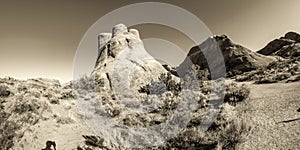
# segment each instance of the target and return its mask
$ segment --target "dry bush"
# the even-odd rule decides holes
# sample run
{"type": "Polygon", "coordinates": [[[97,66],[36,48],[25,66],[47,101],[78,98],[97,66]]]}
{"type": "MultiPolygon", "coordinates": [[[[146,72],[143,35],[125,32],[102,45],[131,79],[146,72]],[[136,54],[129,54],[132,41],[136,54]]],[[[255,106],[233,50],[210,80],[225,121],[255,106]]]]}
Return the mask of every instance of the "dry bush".
{"type": "Polygon", "coordinates": [[[16,122],[1,119],[0,126],[0,134],[1,132],[0,139],[0,149],[3,150],[7,150],[11,149],[14,145],[14,139],[17,135],[16,131],[21,127],[15,123],[16,122]],[[1,121],[3,120],[4,122],[1,121]]]}
{"type": "Polygon", "coordinates": [[[146,85],[139,88],[141,89],[137,90],[141,93],[145,93],[149,95],[150,94],[161,94],[165,92],[166,91],[171,91],[174,95],[178,96],[181,90],[181,83],[177,83],[176,81],[172,79],[171,73],[168,72],[167,74],[163,73],[158,77],[158,81],[153,81],[146,85]]]}
{"type": "Polygon", "coordinates": [[[300,81],[300,75],[298,75],[293,78],[286,81],[287,82],[295,82],[300,81]]]}
{"type": "Polygon", "coordinates": [[[256,70],[250,72],[246,72],[241,75],[239,75],[235,77],[236,81],[240,82],[247,81],[255,81],[256,84],[273,83],[274,83],[288,79],[293,76],[295,76],[300,75],[300,57],[295,58],[286,60],[279,60],[274,62],[270,64],[266,67],[264,68],[260,68],[256,70]]]}
{"type": "Polygon", "coordinates": [[[11,149],[14,145],[14,138],[22,136],[23,133],[19,133],[18,131],[28,125],[32,125],[36,124],[39,118],[40,109],[41,107],[38,103],[36,99],[34,99],[34,96],[24,98],[23,95],[20,95],[16,97],[17,99],[15,104],[10,108],[12,112],[8,113],[7,113],[4,108],[4,104],[5,102],[2,98],[0,106],[1,107],[0,112],[0,149],[2,150],[6,150],[11,149]]]}
{"type": "Polygon", "coordinates": [[[6,97],[10,96],[11,92],[10,92],[8,87],[3,85],[0,85],[0,97],[6,97]]]}
{"type": "Polygon", "coordinates": [[[83,90],[88,92],[95,91],[96,87],[96,83],[94,79],[94,78],[86,76],[82,76],[81,78],[75,81],[74,80],[73,87],[77,90],[81,90],[81,91],[83,90]]]}
{"type": "Polygon", "coordinates": [[[276,83],[277,81],[271,76],[264,76],[260,78],[253,83],[257,84],[261,84],[272,83],[276,83]]]}
{"type": "Polygon", "coordinates": [[[215,149],[237,149],[238,145],[244,142],[249,134],[251,130],[251,126],[248,121],[243,120],[235,117],[233,120],[229,121],[219,120],[214,124],[212,128],[205,132],[200,132],[197,127],[193,127],[187,128],[177,136],[168,140],[162,145],[157,147],[157,149],[174,149],[172,148],[179,149],[208,149],[206,150],[215,149]]]}
{"type": "Polygon", "coordinates": [[[219,141],[218,142],[222,149],[236,149],[239,143],[245,142],[245,141],[251,129],[251,126],[248,121],[240,119],[241,118],[237,118],[227,123],[226,124],[225,126],[221,126],[220,131],[219,141]]]}
{"type": "Polygon", "coordinates": [[[59,124],[71,124],[75,122],[71,117],[61,117],[57,118],[57,121],[55,121],[59,124]]]}
{"type": "Polygon", "coordinates": [[[16,131],[21,127],[14,122],[9,120],[10,114],[4,111],[4,100],[2,99],[0,99],[0,133],[0,149],[3,150],[7,150],[13,147],[14,143],[14,137],[16,137],[17,136],[16,131]]]}
{"type": "Polygon", "coordinates": [[[39,114],[39,110],[41,107],[37,101],[36,99],[25,98],[22,94],[21,96],[17,97],[17,100],[15,105],[14,106],[13,112],[18,114],[31,113],[39,114]]]}
{"type": "Polygon", "coordinates": [[[97,136],[89,135],[83,135],[84,140],[85,138],[84,145],[81,145],[77,147],[77,150],[95,150],[93,149],[109,150],[111,149],[118,150],[122,148],[116,146],[112,143],[105,141],[105,139],[101,137],[97,136]]]}
{"type": "Polygon", "coordinates": [[[235,83],[230,83],[230,84],[226,86],[226,91],[224,99],[224,102],[229,102],[227,103],[235,105],[238,102],[240,102],[248,98],[248,97],[250,93],[250,89],[244,84],[243,84],[240,86],[235,83]]]}

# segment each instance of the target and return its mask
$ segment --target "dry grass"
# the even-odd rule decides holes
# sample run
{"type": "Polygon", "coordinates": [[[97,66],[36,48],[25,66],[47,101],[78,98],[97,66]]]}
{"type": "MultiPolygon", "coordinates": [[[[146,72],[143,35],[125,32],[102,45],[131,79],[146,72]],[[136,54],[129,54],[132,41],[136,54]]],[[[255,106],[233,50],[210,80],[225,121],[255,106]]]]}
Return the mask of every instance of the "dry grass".
{"type": "Polygon", "coordinates": [[[299,120],[297,120],[285,123],[277,123],[280,122],[300,118],[300,114],[296,111],[298,110],[300,105],[300,99],[299,90],[300,82],[295,82],[293,83],[280,83],[257,85],[251,85],[250,87],[251,91],[250,98],[247,102],[247,104],[238,105],[236,109],[240,111],[240,117],[243,119],[247,119],[253,124],[253,128],[245,143],[241,145],[241,149],[300,149],[299,142],[300,133],[299,128],[299,120]]]}
{"type": "MultiPolygon", "coordinates": [[[[298,78],[296,77],[300,75],[300,57],[296,57],[296,58],[284,60],[279,60],[274,62],[270,64],[266,67],[264,68],[260,68],[253,71],[244,73],[235,77],[236,81],[240,82],[247,81],[255,81],[256,85],[257,84],[274,83],[282,81],[285,81],[291,78],[298,78]]],[[[297,81],[297,79],[295,80],[288,80],[291,82],[297,81]]]]}

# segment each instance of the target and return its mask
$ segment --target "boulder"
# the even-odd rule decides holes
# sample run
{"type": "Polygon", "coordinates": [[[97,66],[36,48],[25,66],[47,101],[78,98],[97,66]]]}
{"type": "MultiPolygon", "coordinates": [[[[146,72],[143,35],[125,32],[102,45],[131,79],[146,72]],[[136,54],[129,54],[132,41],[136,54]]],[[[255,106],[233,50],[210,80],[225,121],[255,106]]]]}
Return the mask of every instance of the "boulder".
{"type": "Polygon", "coordinates": [[[293,40],[297,42],[300,42],[300,35],[298,33],[294,32],[290,32],[286,33],[284,37],[287,39],[293,40]]]}
{"type": "Polygon", "coordinates": [[[119,24],[115,26],[114,26],[112,30],[112,37],[114,37],[121,33],[127,32],[128,31],[127,28],[124,24],[119,24]]]}

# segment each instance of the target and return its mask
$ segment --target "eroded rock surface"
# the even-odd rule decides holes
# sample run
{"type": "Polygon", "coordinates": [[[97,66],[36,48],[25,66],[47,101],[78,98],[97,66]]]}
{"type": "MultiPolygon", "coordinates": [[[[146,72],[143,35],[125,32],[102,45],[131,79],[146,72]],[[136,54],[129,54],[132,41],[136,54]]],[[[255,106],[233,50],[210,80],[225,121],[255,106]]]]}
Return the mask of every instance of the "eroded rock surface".
{"type": "Polygon", "coordinates": [[[298,33],[292,32],[288,32],[282,37],[278,39],[276,39],[267,44],[264,48],[258,51],[258,53],[265,55],[278,56],[285,58],[294,58],[300,56],[300,49],[299,44],[300,40],[300,36],[298,33]]]}
{"type": "Polygon", "coordinates": [[[185,61],[190,61],[198,65],[203,69],[208,68],[212,70],[222,70],[220,67],[224,66],[226,69],[227,76],[232,76],[266,66],[275,60],[274,58],[262,55],[248,49],[240,45],[233,43],[225,34],[220,36],[216,36],[208,38],[207,40],[198,46],[193,47],[189,52],[187,57],[185,61]],[[221,53],[223,57],[215,57],[216,51],[221,53]],[[212,66],[210,68],[208,62],[212,66]],[[208,58],[204,57],[208,55],[208,58]]]}

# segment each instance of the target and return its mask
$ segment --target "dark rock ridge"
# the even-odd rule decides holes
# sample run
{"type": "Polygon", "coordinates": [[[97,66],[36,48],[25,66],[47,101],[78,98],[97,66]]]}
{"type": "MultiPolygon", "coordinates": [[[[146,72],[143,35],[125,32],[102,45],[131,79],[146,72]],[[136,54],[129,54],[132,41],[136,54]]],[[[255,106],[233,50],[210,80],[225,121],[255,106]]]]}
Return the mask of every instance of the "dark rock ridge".
{"type": "Polygon", "coordinates": [[[221,70],[222,65],[222,61],[224,60],[226,71],[228,77],[233,76],[245,72],[257,69],[257,68],[264,67],[276,60],[271,57],[262,55],[257,53],[242,46],[234,43],[225,35],[220,36],[216,36],[208,38],[207,40],[198,46],[191,48],[185,61],[181,64],[179,68],[186,66],[182,65],[189,61],[199,66],[203,69],[205,68],[209,68],[207,60],[204,54],[210,54],[208,53],[214,54],[214,50],[215,51],[221,50],[223,58],[214,58],[214,55],[209,55],[211,61],[210,70],[214,69],[217,70],[221,70]]]}
{"type": "Polygon", "coordinates": [[[300,35],[297,33],[293,32],[289,32],[285,34],[285,36],[278,39],[276,39],[267,44],[264,48],[258,51],[257,52],[264,55],[279,56],[283,57],[284,58],[294,58],[300,56],[300,35]]]}
{"type": "Polygon", "coordinates": [[[236,81],[254,81],[258,84],[270,83],[281,82],[294,82],[299,81],[300,77],[300,35],[294,32],[289,32],[284,35],[286,36],[274,40],[267,44],[263,49],[258,51],[258,53],[268,56],[272,56],[278,60],[263,68],[242,74],[241,76],[236,76],[236,81]]]}

